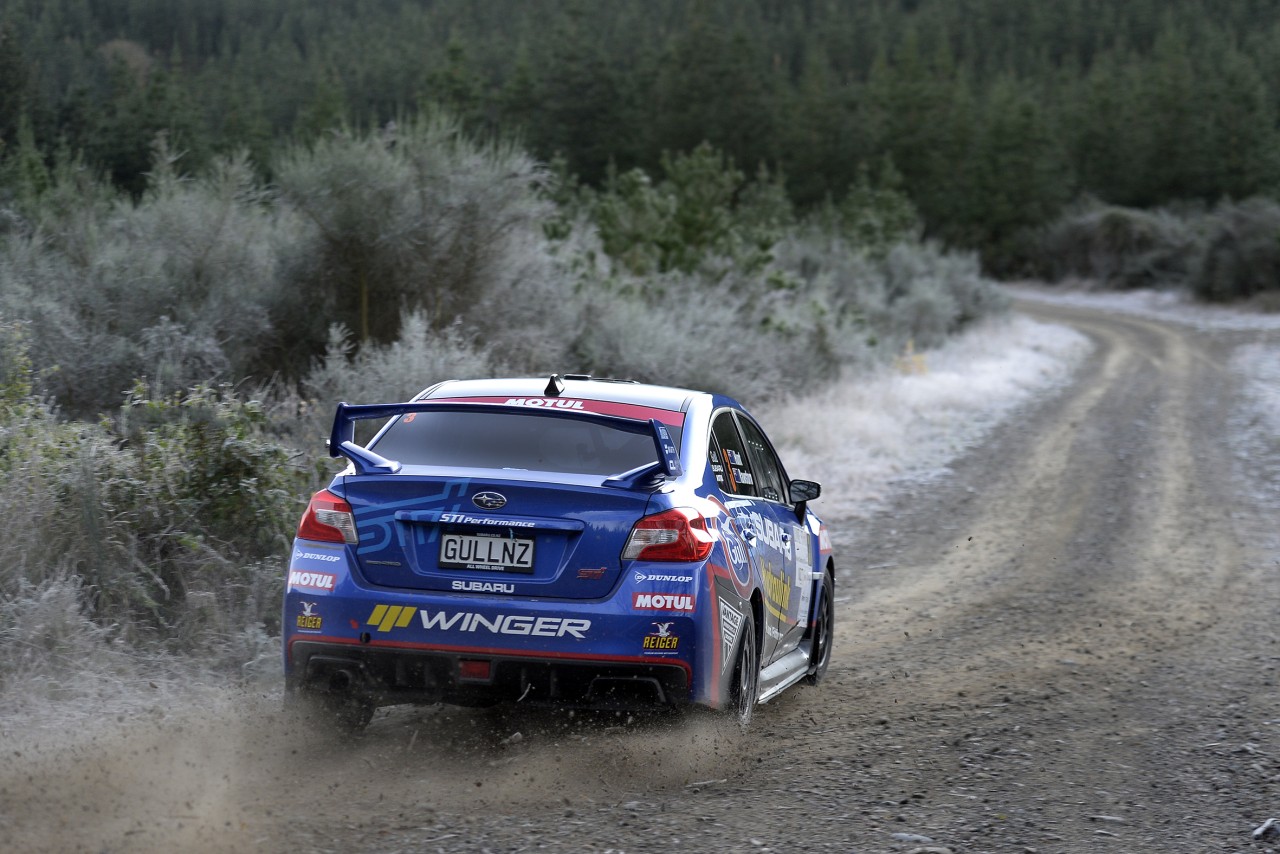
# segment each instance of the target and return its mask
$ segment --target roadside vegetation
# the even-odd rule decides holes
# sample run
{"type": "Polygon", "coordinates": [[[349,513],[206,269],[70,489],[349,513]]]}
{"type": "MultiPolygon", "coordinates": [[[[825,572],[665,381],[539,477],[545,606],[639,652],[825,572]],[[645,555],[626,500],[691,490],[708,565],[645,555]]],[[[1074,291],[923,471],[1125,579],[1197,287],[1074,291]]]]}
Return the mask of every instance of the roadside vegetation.
{"type": "Polygon", "coordinates": [[[373,132],[342,131],[284,149],[268,183],[243,155],[216,159],[202,175],[183,175],[162,136],[156,144],[146,185],[136,199],[77,163],[53,173],[45,190],[10,208],[0,247],[0,470],[6,483],[0,502],[13,527],[0,544],[0,635],[14,653],[0,661],[0,679],[57,687],[59,669],[132,650],[183,656],[230,671],[275,661],[279,603],[292,532],[306,496],[336,469],[322,452],[334,402],[403,399],[441,378],[573,370],[726,390],[759,403],[891,360],[909,346],[927,348],[1006,305],[973,254],[947,252],[922,239],[914,208],[902,193],[866,177],[849,198],[800,216],[771,174],[749,177],[709,144],[670,157],[656,175],[633,168],[592,189],[514,145],[472,138],[449,115],[434,111],[373,132]]]}
{"type": "Polygon", "coordinates": [[[9,530],[0,542],[0,684],[67,689],[54,675],[82,660],[123,667],[128,652],[185,657],[227,670],[274,665],[278,605],[293,527],[307,495],[335,470],[322,451],[334,402],[403,399],[440,378],[573,371],[721,390],[760,405],[936,347],[1008,303],[991,276],[1087,279],[1115,288],[1181,286],[1211,301],[1272,300],[1280,293],[1279,94],[1267,82],[1280,67],[1280,26],[1254,27],[1257,3],[980,0],[970,15],[943,1],[779,5],[771,2],[389,2],[324,6],[300,0],[252,3],[20,0],[0,9],[0,471],[9,530]]]}

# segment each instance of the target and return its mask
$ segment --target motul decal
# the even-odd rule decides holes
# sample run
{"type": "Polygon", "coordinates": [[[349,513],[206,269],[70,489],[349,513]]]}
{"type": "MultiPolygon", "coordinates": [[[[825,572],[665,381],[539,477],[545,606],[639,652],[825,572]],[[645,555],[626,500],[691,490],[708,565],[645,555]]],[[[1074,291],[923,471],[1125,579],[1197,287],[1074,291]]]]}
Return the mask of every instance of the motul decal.
{"type": "Polygon", "coordinates": [[[695,596],[688,594],[643,593],[633,593],[633,607],[638,610],[672,611],[691,612],[695,610],[695,596]]]}

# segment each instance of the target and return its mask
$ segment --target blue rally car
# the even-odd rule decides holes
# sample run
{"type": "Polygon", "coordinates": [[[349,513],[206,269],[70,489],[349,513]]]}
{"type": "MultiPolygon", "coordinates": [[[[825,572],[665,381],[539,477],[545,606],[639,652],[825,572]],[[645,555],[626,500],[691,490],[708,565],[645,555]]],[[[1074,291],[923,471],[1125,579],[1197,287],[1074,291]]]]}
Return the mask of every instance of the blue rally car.
{"type": "Polygon", "coordinates": [[[493,704],[501,701],[615,709],[700,706],[724,710],[746,727],[756,706],[802,680],[817,683],[829,664],[833,634],[834,565],[829,536],[808,503],[821,494],[817,482],[790,479],[762,430],[740,404],[719,394],[570,375],[539,378],[440,382],[404,404],[338,405],[328,450],[350,464],[309,501],[294,542],[283,608],[286,702],[323,711],[351,729],[366,725],[377,706],[404,703],[493,704]],[[366,418],[386,421],[366,446],[355,442],[355,423],[366,418]]]}

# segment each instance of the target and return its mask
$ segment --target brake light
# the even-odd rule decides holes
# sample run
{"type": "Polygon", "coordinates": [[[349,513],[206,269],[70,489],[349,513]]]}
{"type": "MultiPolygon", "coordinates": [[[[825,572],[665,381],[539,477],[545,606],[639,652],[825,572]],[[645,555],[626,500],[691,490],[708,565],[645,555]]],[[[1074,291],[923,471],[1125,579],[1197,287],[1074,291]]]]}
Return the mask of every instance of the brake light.
{"type": "Polygon", "coordinates": [[[298,527],[296,537],[303,539],[354,544],[358,542],[352,509],[348,502],[326,490],[321,490],[312,497],[298,527]]]}
{"type": "Polygon", "coordinates": [[[706,518],[696,511],[688,508],[676,508],[643,518],[634,525],[622,554],[622,560],[679,561],[684,562],[704,560],[710,553],[714,545],[714,539],[709,531],[706,518]]]}

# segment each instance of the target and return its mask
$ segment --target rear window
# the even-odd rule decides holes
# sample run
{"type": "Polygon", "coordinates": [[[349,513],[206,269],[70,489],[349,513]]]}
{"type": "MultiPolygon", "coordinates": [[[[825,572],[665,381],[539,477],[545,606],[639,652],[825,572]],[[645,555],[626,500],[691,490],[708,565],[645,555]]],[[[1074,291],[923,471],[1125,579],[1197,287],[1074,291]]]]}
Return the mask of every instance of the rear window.
{"type": "MultiPolygon", "coordinates": [[[[378,454],[406,465],[549,471],[607,476],[618,474],[659,460],[651,433],[633,433],[596,423],[569,418],[504,413],[424,412],[401,415],[371,447],[378,454]]],[[[681,429],[667,425],[678,446],[681,429]]]]}

